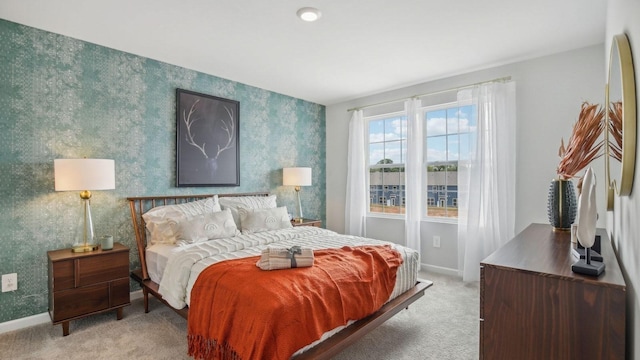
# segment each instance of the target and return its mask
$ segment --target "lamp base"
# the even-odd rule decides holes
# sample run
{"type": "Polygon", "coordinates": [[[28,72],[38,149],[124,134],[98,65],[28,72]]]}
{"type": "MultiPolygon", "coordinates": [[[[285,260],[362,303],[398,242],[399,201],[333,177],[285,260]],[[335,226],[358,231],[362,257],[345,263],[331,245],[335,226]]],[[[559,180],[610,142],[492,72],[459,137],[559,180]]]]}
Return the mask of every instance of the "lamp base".
{"type": "Polygon", "coordinates": [[[72,248],[72,252],[76,253],[83,252],[90,252],[95,251],[98,247],[98,245],[97,244],[93,245],[89,244],[83,244],[81,245],[77,245],[72,248]]]}

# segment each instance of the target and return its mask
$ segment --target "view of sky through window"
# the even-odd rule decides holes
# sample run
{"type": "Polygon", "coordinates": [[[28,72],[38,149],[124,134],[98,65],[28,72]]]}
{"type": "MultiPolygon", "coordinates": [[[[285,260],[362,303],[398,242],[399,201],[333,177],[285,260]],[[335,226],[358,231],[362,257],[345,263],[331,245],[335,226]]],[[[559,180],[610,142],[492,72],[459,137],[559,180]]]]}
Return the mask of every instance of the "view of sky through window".
{"type": "Polygon", "coordinates": [[[407,128],[406,121],[406,116],[402,115],[376,120],[369,121],[369,140],[370,144],[369,155],[369,164],[372,165],[383,163],[381,161],[386,159],[391,160],[393,164],[404,163],[406,156],[406,132],[407,128]]]}
{"type": "MultiPolygon", "coordinates": [[[[472,105],[448,108],[426,112],[425,132],[427,137],[426,150],[426,163],[437,162],[454,161],[468,159],[472,149],[469,137],[469,132],[473,132],[477,126],[476,116],[472,105]]],[[[407,127],[406,116],[394,116],[386,118],[369,121],[369,165],[380,164],[383,159],[391,160],[393,164],[404,163],[406,156],[406,131],[407,127]]]]}

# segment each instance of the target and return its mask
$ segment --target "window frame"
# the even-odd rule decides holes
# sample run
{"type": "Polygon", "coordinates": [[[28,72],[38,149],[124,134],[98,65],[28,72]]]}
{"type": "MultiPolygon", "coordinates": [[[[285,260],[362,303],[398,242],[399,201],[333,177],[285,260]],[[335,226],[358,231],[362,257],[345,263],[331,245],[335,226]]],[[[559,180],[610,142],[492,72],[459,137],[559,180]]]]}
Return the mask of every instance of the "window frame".
{"type": "MultiPolygon", "coordinates": [[[[406,169],[406,162],[388,165],[382,164],[375,166],[369,165],[370,157],[370,121],[382,120],[397,117],[404,117],[408,122],[408,117],[406,109],[397,111],[393,111],[386,113],[373,115],[364,117],[365,123],[366,139],[365,158],[367,159],[366,172],[366,189],[369,189],[369,201],[366,212],[366,217],[395,218],[404,219],[407,212],[398,214],[371,211],[371,204],[375,204],[379,205],[383,200],[386,204],[387,197],[384,189],[385,185],[382,186],[382,196],[371,196],[372,186],[370,183],[371,174],[371,168],[402,167],[406,169]]],[[[428,167],[427,157],[427,140],[428,136],[427,129],[427,121],[426,114],[431,111],[444,110],[472,105],[473,101],[455,101],[423,106],[418,109],[420,118],[423,123],[425,131],[423,135],[423,164],[425,176],[421,202],[423,208],[421,212],[421,221],[458,224],[458,217],[451,217],[429,216],[428,211],[429,190],[427,165],[428,167]]],[[[406,189],[406,184],[400,184],[398,187],[402,194],[399,198],[403,199],[407,196],[406,189]]],[[[439,192],[443,191],[448,198],[450,192],[444,184],[444,190],[440,190],[440,186],[432,191],[439,192]]],[[[435,194],[431,199],[435,206],[440,202],[440,198],[435,194]]],[[[404,200],[400,202],[400,206],[407,206],[404,200]]],[[[448,132],[443,135],[448,142],[448,132]]],[[[456,196],[454,202],[458,205],[458,196],[456,196]]],[[[389,189],[392,186],[386,185],[389,189]]]]}
{"type": "MultiPolygon", "coordinates": [[[[420,118],[423,122],[424,128],[423,166],[426,176],[424,180],[426,189],[422,193],[422,201],[423,207],[421,220],[426,221],[442,223],[458,223],[458,217],[451,217],[429,216],[428,213],[429,173],[428,169],[429,163],[427,160],[428,142],[429,135],[427,131],[427,113],[440,110],[448,110],[454,108],[459,108],[467,106],[474,106],[470,98],[469,100],[446,102],[438,104],[429,105],[420,107],[419,112],[420,118]]],[[[447,188],[447,185],[440,186],[434,185],[430,186],[438,188],[432,190],[436,193],[444,192],[447,199],[450,192],[447,188]]],[[[431,198],[435,206],[439,204],[441,199],[437,194],[433,194],[438,198],[431,198]]],[[[444,136],[448,143],[449,133],[447,128],[446,133],[439,136],[444,136]]],[[[458,200],[458,195],[454,198],[457,208],[458,200]]],[[[458,154],[460,154],[460,147],[458,147],[458,154]]],[[[445,203],[448,201],[445,198],[445,203]]],[[[458,162],[461,160],[458,158],[458,162]]],[[[450,162],[448,160],[444,162],[450,162]]],[[[458,124],[459,126],[459,117],[458,124]]]]}

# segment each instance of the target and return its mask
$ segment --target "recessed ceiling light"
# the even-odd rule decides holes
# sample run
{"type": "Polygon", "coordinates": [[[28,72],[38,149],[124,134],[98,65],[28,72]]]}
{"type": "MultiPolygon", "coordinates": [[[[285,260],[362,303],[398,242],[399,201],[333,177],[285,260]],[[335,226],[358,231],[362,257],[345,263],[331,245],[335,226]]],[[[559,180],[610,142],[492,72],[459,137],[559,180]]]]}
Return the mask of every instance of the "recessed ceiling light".
{"type": "Polygon", "coordinates": [[[311,22],[315,21],[321,17],[321,13],[318,9],[310,7],[306,7],[299,9],[296,14],[300,18],[305,21],[310,22],[311,22]]]}

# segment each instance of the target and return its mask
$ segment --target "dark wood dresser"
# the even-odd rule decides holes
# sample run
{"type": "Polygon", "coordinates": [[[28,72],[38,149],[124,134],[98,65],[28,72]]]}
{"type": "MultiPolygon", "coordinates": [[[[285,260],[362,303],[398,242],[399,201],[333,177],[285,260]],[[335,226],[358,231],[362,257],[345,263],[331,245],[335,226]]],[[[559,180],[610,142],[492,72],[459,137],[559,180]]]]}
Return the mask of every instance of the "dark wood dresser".
{"type": "Polygon", "coordinates": [[[123,307],[130,304],[129,279],[129,248],[119,243],[115,243],[113,249],[104,251],[100,249],[92,252],[75,253],[68,249],[48,251],[49,287],[49,312],[54,325],[61,323],[64,337],[69,334],[69,321],[93,314],[111,310],[117,310],[117,320],[121,319],[123,315],[123,307]]]}
{"type": "Polygon", "coordinates": [[[611,245],[605,230],[598,229],[597,234],[601,236],[601,251],[606,267],[605,272],[598,278],[573,273],[570,266],[578,260],[571,254],[570,232],[554,232],[549,224],[532,224],[513,239],[481,262],[480,299],[480,359],[625,359],[625,321],[626,285],[611,245]]]}

